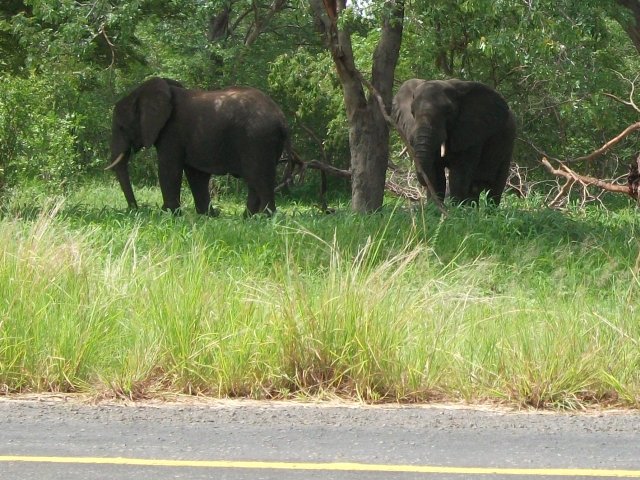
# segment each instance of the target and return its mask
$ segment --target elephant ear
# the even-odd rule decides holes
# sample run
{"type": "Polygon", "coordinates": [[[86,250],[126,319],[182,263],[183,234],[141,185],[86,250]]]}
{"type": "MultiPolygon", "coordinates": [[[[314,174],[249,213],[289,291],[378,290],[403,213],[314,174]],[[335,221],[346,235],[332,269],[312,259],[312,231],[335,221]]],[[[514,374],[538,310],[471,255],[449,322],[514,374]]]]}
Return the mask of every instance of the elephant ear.
{"type": "Polygon", "coordinates": [[[394,97],[392,107],[392,117],[395,121],[399,129],[406,139],[410,140],[413,131],[415,127],[415,120],[412,111],[412,105],[416,88],[425,81],[418,79],[412,79],[403,83],[394,97]]]}
{"type": "Polygon", "coordinates": [[[490,137],[496,134],[504,127],[509,115],[509,107],[501,95],[491,88],[481,83],[475,82],[461,82],[455,86],[459,94],[458,103],[459,112],[454,125],[449,131],[449,144],[452,151],[457,152],[463,151],[475,145],[482,144],[490,137]]]}
{"type": "Polygon", "coordinates": [[[170,85],[165,79],[158,78],[154,78],[141,85],[138,100],[138,112],[140,123],[140,133],[143,147],[149,147],[155,144],[160,133],[167,121],[171,115],[173,109],[172,100],[172,95],[170,85]]]}

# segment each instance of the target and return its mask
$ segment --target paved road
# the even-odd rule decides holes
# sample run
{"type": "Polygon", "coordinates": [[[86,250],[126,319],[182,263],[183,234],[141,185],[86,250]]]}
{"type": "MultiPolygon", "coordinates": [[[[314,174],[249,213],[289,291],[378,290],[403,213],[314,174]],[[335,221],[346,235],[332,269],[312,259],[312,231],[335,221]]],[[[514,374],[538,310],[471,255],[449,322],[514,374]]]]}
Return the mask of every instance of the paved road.
{"type": "Polygon", "coordinates": [[[595,477],[640,478],[640,413],[570,414],[510,413],[456,408],[322,406],[248,402],[225,402],[202,405],[89,405],[71,401],[4,399],[0,396],[0,479],[77,479],[150,478],[157,480],[173,478],[198,479],[437,479],[489,478],[498,479],[582,478],[595,477]]]}

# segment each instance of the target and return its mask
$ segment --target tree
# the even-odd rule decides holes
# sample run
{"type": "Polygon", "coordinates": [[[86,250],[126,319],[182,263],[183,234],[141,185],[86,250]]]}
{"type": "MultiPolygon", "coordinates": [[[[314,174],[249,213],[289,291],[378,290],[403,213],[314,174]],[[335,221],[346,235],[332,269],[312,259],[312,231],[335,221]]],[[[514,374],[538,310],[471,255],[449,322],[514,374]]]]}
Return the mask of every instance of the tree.
{"type": "MultiPolygon", "coordinates": [[[[377,100],[373,94],[366,95],[363,79],[355,64],[345,0],[311,0],[311,5],[331,54],[343,89],[344,101],[349,127],[350,160],[352,184],[352,210],[366,214],[382,207],[386,173],[389,157],[389,130],[377,100]]],[[[384,0],[380,13],[381,31],[380,38],[374,51],[371,75],[371,85],[380,93],[387,112],[390,112],[394,76],[402,40],[404,13],[404,0],[384,0]]]]}

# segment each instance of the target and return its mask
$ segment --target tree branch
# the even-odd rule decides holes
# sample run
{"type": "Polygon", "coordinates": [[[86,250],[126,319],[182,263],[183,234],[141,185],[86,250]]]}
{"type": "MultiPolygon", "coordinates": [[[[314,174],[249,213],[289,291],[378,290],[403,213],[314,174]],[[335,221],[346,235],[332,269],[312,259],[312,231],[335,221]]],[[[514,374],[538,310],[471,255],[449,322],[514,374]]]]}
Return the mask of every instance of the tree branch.
{"type": "Polygon", "coordinates": [[[630,92],[628,101],[623,100],[615,95],[608,93],[604,93],[604,95],[632,108],[637,112],[640,113],[640,108],[634,101],[636,83],[640,77],[640,74],[636,75],[636,77],[632,80],[628,79],[618,72],[614,72],[621,78],[627,81],[630,85],[630,92]]]}
{"type": "Polygon", "coordinates": [[[570,163],[585,161],[590,161],[605,153],[606,152],[625,138],[630,134],[635,131],[640,131],[640,122],[636,122],[625,129],[625,130],[615,137],[607,142],[601,147],[590,154],[585,156],[569,160],[570,163]]]}
{"type": "Polygon", "coordinates": [[[286,0],[274,0],[271,4],[267,12],[262,19],[259,15],[259,10],[256,6],[255,15],[256,18],[252,28],[248,32],[244,42],[245,47],[253,44],[261,33],[263,32],[272,20],[274,16],[284,8],[286,4],[286,0]]]}
{"type": "MultiPolygon", "coordinates": [[[[609,192],[631,194],[629,186],[619,185],[604,181],[594,177],[578,174],[564,164],[560,164],[559,168],[554,168],[546,157],[542,157],[541,162],[549,172],[556,176],[562,177],[566,179],[570,182],[569,186],[577,182],[584,186],[595,186],[609,192]]],[[[554,202],[558,199],[556,198],[554,202]]]]}

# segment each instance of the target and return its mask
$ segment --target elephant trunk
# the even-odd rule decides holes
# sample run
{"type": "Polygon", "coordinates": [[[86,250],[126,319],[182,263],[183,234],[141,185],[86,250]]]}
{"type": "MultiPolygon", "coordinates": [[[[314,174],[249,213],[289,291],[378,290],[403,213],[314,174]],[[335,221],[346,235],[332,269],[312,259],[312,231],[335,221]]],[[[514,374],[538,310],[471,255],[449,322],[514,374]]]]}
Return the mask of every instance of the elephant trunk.
{"type": "MultiPolygon", "coordinates": [[[[413,148],[415,153],[416,161],[435,189],[437,194],[441,200],[444,199],[446,186],[444,178],[444,170],[446,151],[446,136],[444,129],[434,128],[430,125],[418,127],[413,135],[413,148]]],[[[421,184],[426,185],[419,173],[418,178],[421,184]]]]}
{"type": "Polygon", "coordinates": [[[125,196],[129,209],[137,209],[138,205],[134,195],[128,169],[128,165],[130,156],[130,150],[129,152],[119,154],[107,169],[112,169],[115,173],[121,188],[125,196]]]}
{"type": "Polygon", "coordinates": [[[444,136],[438,134],[434,129],[428,127],[424,127],[417,130],[414,136],[414,150],[417,158],[423,169],[428,169],[430,165],[434,164],[439,161],[446,153],[445,141],[444,136]]]}

